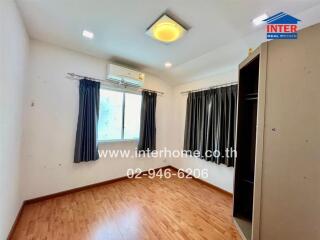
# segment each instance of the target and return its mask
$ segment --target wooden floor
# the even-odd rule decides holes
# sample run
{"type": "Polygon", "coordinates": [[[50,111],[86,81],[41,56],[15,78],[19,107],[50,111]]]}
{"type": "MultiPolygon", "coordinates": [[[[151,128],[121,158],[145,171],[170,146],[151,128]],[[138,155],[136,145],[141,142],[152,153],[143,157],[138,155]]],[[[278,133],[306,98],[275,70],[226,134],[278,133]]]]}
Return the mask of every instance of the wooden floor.
{"type": "Polygon", "coordinates": [[[197,240],[204,239],[212,240],[229,239],[241,239],[232,223],[231,210],[232,200],[230,196],[196,181],[192,179],[179,179],[175,177],[165,179],[144,177],[140,179],[129,179],[106,185],[101,186],[32,204],[26,205],[12,238],[22,240],[34,239],[76,240],[87,239],[93,240],[100,239],[130,240],[153,239],[172,239],[176,240],[193,239],[197,240]]]}

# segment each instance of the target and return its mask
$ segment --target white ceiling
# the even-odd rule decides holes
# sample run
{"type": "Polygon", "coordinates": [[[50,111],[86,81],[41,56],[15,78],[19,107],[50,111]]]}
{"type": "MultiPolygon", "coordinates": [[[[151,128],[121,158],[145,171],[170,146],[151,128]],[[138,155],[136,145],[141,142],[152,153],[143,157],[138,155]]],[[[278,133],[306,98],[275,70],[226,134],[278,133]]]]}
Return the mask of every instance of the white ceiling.
{"type": "Polygon", "coordinates": [[[249,47],[255,47],[266,39],[263,26],[257,27],[252,25],[251,20],[265,12],[272,15],[282,11],[301,18],[303,26],[320,21],[320,0],[182,0],[31,0],[16,0],[21,11],[29,33],[30,37],[96,56],[117,61],[124,61],[145,71],[162,77],[174,84],[200,79],[236,67],[240,60],[246,56],[249,47]],[[166,10],[170,11],[178,18],[191,27],[186,36],[182,39],[169,45],[163,44],[152,39],[145,34],[146,28],[166,10]],[[81,34],[84,28],[95,33],[95,38],[91,40],[84,39],[81,34]],[[165,69],[164,64],[167,60],[173,63],[172,69],[165,69]]]}

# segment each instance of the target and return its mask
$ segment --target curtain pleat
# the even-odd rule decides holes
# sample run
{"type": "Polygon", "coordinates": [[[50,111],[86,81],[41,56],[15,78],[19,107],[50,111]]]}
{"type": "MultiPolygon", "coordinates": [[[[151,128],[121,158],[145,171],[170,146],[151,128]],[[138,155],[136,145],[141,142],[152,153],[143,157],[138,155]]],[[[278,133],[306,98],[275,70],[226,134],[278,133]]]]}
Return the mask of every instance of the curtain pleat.
{"type": "Polygon", "coordinates": [[[90,161],[99,159],[98,158],[97,133],[97,127],[99,115],[99,109],[100,87],[100,83],[84,79],[80,80],[79,93],[79,108],[77,129],[76,138],[74,157],[74,162],[76,163],[90,161]]]}
{"type": "Polygon", "coordinates": [[[193,93],[189,93],[187,101],[184,146],[184,150],[194,152],[199,151],[201,158],[221,164],[224,164],[228,166],[233,166],[235,154],[231,154],[231,151],[235,150],[235,133],[237,90],[236,85],[227,87],[219,88],[193,93]],[[207,156],[208,149],[212,153],[216,150],[217,155],[211,156],[207,156]]]}
{"type": "Polygon", "coordinates": [[[156,149],[156,121],[155,117],[156,113],[156,107],[157,93],[145,91],[143,91],[142,94],[142,98],[140,126],[140,134],[138,146],[138,150],[141,151],[152,151],[156,149]]]}

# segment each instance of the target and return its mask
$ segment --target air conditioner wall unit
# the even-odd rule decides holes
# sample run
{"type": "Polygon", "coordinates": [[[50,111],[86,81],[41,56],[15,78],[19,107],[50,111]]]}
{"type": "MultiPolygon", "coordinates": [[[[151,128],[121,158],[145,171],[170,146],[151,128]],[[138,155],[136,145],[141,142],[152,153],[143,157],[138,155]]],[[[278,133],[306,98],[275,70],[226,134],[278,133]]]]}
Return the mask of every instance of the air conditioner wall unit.
{"type": "Polygon", "coordinates": [[[145,78],[145,74],[141,72],[124,67],[117,65],[113,64],[109,64],[108,66],[107,73],[107,79],[115,81],[120,83],[121,84],[125,84],[137,86],[143,86],[145,78]]]}

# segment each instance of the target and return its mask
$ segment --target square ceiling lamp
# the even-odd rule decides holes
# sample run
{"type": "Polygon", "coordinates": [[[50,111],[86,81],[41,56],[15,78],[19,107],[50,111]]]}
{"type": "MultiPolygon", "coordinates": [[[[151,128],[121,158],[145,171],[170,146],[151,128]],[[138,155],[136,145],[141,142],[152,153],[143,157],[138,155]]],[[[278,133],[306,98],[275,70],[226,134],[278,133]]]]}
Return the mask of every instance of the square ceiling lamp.
{"type": "Polygon", "coordinates": [[[165,14],[164,14],[157,20],[147,29],[146,34],[158,41],[168,44],[174,42],[183,37],[187,30],[186,28],[172,18],[165,14]]]}

